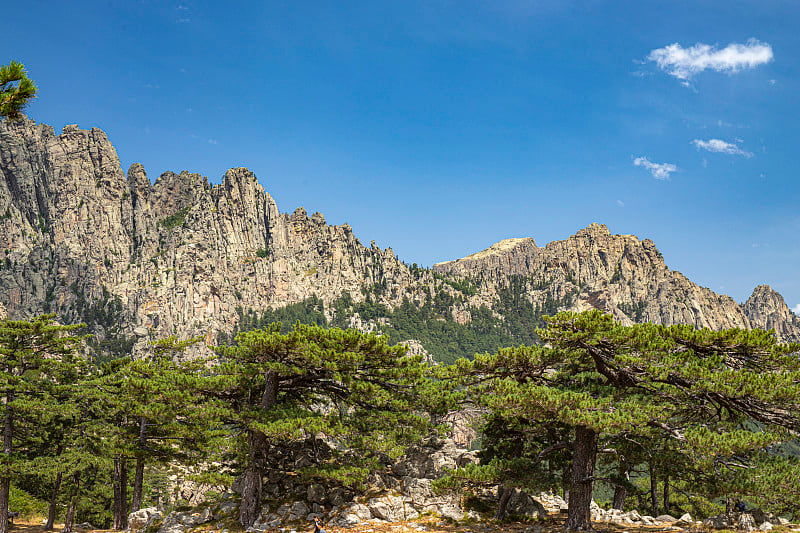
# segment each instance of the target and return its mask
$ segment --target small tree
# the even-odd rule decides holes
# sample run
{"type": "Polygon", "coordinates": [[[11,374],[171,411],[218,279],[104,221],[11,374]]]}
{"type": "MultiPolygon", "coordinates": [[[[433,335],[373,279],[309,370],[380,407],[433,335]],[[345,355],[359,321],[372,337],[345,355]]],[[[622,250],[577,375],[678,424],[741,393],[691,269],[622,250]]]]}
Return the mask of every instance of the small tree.
{"type": "Polygon", "coordinates": [[[33,81],[28,78],[23,64],[12,60],[9,65],[0,66],[0,118],[5,117],[12,119],[19,118],[22,111],[29,101],[36,96],[37,88],[33,81]]]}

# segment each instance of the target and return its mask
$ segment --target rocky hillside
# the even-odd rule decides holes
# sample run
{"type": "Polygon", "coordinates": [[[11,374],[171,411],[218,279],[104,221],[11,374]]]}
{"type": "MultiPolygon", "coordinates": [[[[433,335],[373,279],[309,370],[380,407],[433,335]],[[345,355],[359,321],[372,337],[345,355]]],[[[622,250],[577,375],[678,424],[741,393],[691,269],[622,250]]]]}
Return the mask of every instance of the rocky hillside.
{"type": "Polygon", "coordinates": [[[604,308],[624,322],[686,323],[714,328],[737,327],[772,327],[783,340],[800,340],[800,322],[777,293],[761,285],[743,305],[692,283],[681,274],[668,269],[653,242],[628,235],[611,235],[605,226],[594,224],[566,240],[538,247],[532,238],[510,239],[465,258],[435,265],[431,270],[406,266],[390,250],[361,244],[348,225],[329,226],[320,212],[309,217],[303,207],[283,214],[252,173],[243,168],[229,169],[220,185],[212,185],[200,174],[165,172],[152,184],[141,165],[133,164],[125,176],[114,148],[101,130],[67,126],[59,136],[49,126],[25,120],[0,122],[0,311],[17,318],[52,311],[67,321],[87,321],[95,335],[93,350],[107,356],[147,350],[147,339],[174,335],[185,337],[202,334],[210,345],[227,341],[235,332],[273,319],[302,320],[380,330],[397,341],[416,339],[432,354],[445,359],[505,344],[532,342],[542,314],[562,309],[604,308]]]}

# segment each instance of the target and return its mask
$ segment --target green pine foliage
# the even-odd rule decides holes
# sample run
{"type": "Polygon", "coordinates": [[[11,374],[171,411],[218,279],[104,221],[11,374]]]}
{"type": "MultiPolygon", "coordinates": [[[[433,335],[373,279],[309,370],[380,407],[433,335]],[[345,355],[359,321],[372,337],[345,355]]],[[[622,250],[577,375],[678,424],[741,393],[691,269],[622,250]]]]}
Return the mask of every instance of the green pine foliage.
{"type": "Polygon", "coordinates": [[[267,469],[265,454],[268,447],[287,447],[290,443],[325,435],[336,443],[329,458],[299,469],[296,473],[309,480],[334,480],[347,485],[360,486],[368,473],[378,468],[382,454],[395,457],[403,450],[404,444],[418,439],[428,429],[428,419],[414,407],[426,367],[417,356],[405,356],[405,348],[388,346],[385,338],[353,331],[299,324],[284,335],[278,322],[264,329],[237,334],[234,346],[219,348],[221,359],[210,377],[208,394],[221,401],[220,419],[233,430],[244,476],[240,521],[246,528],[254,522],[261,497],[261,481],[267,469]]]}
{"type": "Polygon", "coordinates": [[[485,306],[466,307],[471,319],[463,324],[456,321],[451,312],[453,306],[465,302],[464,296],[475,294],[477,283],[471,280],[455,281],[438,276],[439,283],[455,289],[462,295],[455,295],[441,287],[421,303],[404,300],[398,308],[391,309],[375,300],[375,289],[366,292],[366,299],[358,303],[346,292],[326,310],[323,301],[315,295],[301,302],[262,312],[238,309],[239,316],[238,331],[246,331],[265,327],[274,322],[282,322],[284,334],[296,322],[332,327],[347,328],[350,324],[350,318],[357,314],[363,321],[376,320],[379,324],[380,332],[388,337],[390,345],[413,339],[418,340],[437,361],[450,364],[461,358],[470,358],[476,353],[493,352],[504,346],[527,345],[540,342],[535,330],[545,325],[542,316],[556,313],[559,309],[570,305],[574,295],[568,295],[564,300],[557,300],[548,294],[542,305],[534,305],[528,300],[527,291],[533,281],[521,276],[512,276],[507,286],[499,290],[494,311],[485,306]]]}
{"type": "MultiPolygon", "coordinates": [[[[744,484],[734,473],[744,471],[752,475],[759,470],[761,456],[774,457],[769,451],[793,438],[791,432],[800,430],[800,359],[795,355],[800,346],[777,344],[771,332],[734,330],[717,332],[680,325],[667,327],[648,324],[621,326],[599,311],[561,313],[547,320],[547,328],[537,332],[546,345],[503,349],[494,354],[477,355],[473,361],[463,360],[443,371],[446,377],[459,379],[474,402],[491,412],[490,420],[529,421],[525,431],[534,435],[545,427],[571,427],[571,439],[547,437],[532,451],[541,450],[536,457],[541,461],[547,444],[558,447],[566,442],[572,449],[571,483],[569,528],[586,529],[592,485],[578,480],[593,477],[598,449],[611,450],[637,464],[647,458],[652,479],[672,478],[681,490],[716,496],[731,493],[735,484],[739,494],[765,501],[778,496],[765,485],[744,484]]],[[[532,456],[522,445],[505,442],[495,460],[516,461],[532,456]]],[[[800,476],[798,461],[779,461],[785,475],[800,476]]],[[[515,470],[500,473],[496,481],[521,485],[515,470]]],[[[606,459],[606,470],[615,467],[613,459],[606,459]]],[[[538,489],[547,489],[546,484],[536,483],[538,489]]],[[[550,468],[543,462],[538,468],[550,468]]]]}
{"type": "Polygon", "coordinates": [[[33,81],[28,78],[23,64],[12,60],[8,65],[0,65],[0,118],[7,117],[10,119],[15,119],[19,118],[24,108],[31,99],[36,97],[37,88],[33,81]]]}

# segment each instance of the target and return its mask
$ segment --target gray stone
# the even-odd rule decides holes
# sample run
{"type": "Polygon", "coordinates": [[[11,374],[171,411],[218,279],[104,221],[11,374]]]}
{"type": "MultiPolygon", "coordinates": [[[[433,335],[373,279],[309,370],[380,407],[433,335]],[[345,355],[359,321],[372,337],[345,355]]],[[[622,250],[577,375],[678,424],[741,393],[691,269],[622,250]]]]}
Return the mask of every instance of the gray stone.
{"type": "Polygon", "coordinates": [[[298,517],[305,517],[310,511],[307,505],[303,501],[298,501],[291,506],[290,513],[298,517]]]}
{"type": "Polygon", "coordinates": [[[341,506],[352,498],[352,493],[346,489],[340,487],[336,487],[329,492],[328,497],[329,502],[334,506],[341,506]]]}
{"type": "Polygon", "coordinates": [[[161,526],[158,531],[158,533],[180,533],[188,529],[182,522],[181,519],[182,518],[181,513],[173,512],[168,515],[164,519],[161,526]]]}
{"type": "Polygon", "coordinates": [[[709,527],[715,529],[729,529],[732,525],[730,518],[727,514],[720,514],[715,516],[707,518],[702,522],[704,526],[709,527]]]}
{"type": "Polygon", "coordinates": [[[510,514],[514,514],[526,516],[532,518],[538,518],[542,519],[547,516],[547,512],[543,505],[533,497],[516,488],[508,502],[507,509],[510,514]]]}
{"type": "Polygon", "coordinates": [[[465,515],[464,511],[460,507],[456,505],[450,504],[445,504],[440,506],[440,515],[444,518],[456,521],[460,521],[464,519],[465,515]]]}
{"type": "Polygon", "coordinates": [[[307,500],[312,503],[324,503],[326,499],[325,494],[325,489],[322,485],[318,484],[312,484],[308,486],[307,493],[307,500]]]}
{"type": "Polygon", "coordinates": [[[239,505],[234,501],[226,500],[219,503],[217,507],[218,511],[221,516],[230,516],[237,511],[239,505]]]}
{"type": "Polygon", "coordinates": [[[743,531],[751,531],[757,528],[757,524],[752,514],[748,513],[741,513],[738,519],[737,528],[743,531]]]}
{"type": "Polygon", "coordinates": [[[562,511],[566,511],[568,508],[567,502],[562,498],[555,494],[546,492],[542,492],[534,498],[539,501],[548,513],[558,513],[562,511]]]}
{"type": "Polygon", "coordinates": [[[156,507],[147,507],[133,512],[129,514],[128,519],[129,529],[133,530],[144,529],[148,525],[154,521],[162,518],[162,514],[158,511],[156,507]]]}

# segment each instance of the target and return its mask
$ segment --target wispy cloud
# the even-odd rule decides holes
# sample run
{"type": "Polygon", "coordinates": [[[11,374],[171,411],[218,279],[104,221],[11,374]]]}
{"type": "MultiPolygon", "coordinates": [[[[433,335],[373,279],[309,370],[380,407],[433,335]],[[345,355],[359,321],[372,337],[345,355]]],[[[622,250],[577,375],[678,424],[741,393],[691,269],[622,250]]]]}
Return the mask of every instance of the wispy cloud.
{"type": "MultiPolygon", "coordinates": [[[[741,155],[748,158],[752,157],[753,153],[741,149],[738,145],[718,139],[700,140],[702,139],[695,139],[691,142],[699,149],[703,149],[710,152],[737,155],[741,155]]],[[[735,141],[741,142],[740,138],[735,141]]]]}
{"type": "Polygon", "coordinates": [[[218,141],[214,139],[208,139],[208,141],[207,141],[209,144],[216,145],[218,144],[218,141]]]}
{"type": "Polygon", "coordinates": [[[688,80],[693,76],[705,70],[733,73],[745,69],[749,69],[770,62],[773,58],[773,51],[770,45],[751,38],[745,43],[732,43],[721,49],[714,45],[698,43],[688,48],[683,48],[680,44],[675,43],[662,48],[652,50],[646,59],[656,63],[660,69],[688,84],[688,80]]]}
{"type": "Polygon", "coordinates": [[[617,205],[621,208],[625,206],[625,205],[623,201],[618,199],[619,200],[616,200],[617,205]]]}
{"type": "Polygon", "coordinates": [[[792,310],[795,314],[800,315],[800,304],[796,304],[792,309],[792,310]]]}
{"type": "Polygon", "coordinates": [[[676,165],[667,163],[654,163],[650,161],[645,157],[637,157],[633,162],[635,166],[641,166],[647,169],[651,173],[654,178],[661,180],[669,180],[671,172],[676,172],[678,169],[676,165]]]}

